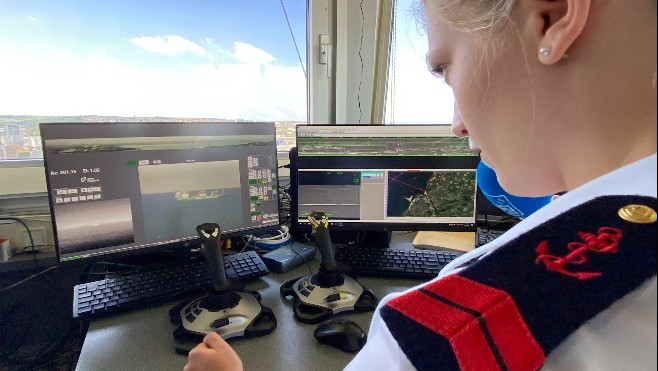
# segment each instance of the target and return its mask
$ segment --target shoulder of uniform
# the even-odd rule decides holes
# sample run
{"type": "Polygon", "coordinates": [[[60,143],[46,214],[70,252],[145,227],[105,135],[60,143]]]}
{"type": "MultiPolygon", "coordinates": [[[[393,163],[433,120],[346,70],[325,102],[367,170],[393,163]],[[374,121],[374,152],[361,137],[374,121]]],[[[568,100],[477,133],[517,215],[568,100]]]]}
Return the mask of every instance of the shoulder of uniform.
{"type": "Polygon", "coordinates": [[[548,353],[581,325],[656,275],[657,202],[655,197],[623,195],[619,196],[603,196],[575,206],[511,240],[461,271],[431,282],[390,300],[381,310],[382,318],[404,352],[418,369],[454,369],[469,365],[476,369],[505,368],[538,369],[548,353]],[[442,362],[439,367],[433,366],[435,362],[442,362]]]}

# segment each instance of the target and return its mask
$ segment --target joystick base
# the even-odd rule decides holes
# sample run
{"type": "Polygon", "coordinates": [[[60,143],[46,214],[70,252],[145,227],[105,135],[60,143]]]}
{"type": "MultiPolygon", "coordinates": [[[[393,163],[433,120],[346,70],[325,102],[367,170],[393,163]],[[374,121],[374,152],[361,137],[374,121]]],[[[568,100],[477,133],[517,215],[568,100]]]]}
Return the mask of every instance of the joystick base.
{"type": "Polygon", "coordinates": [[[375,310],[378,300],[372,291],[364,287],[351,277],[341,275],[341,285],[325,287],[321,285],[320,274],[305,276],[288,281],[281,286],[280,291],[282,297],[292,297],[294,314],[297,320],[304,323],[319,323],[333,315],[343,312],[354,311],[361,312],[375,310]]]}
{"type": "Polygon", "coordinates": [[[169,310],[171,321],[179,325],[174,334],[177,353],[187,353],[202,340],[205,335],[211,332],[216,332],[224,339],[240,337],[256,337],[266,335],[272,332],[277,327],[277,321],[271,309],[260,304],[261,296],[256,292],[228,292],[217,295],[212,294],[181,303],[169,310]],[[224,305],[220,307],[212,305],[208,308],[203,307],[209,303],[214,304],[219,303],[223,304],[230,303],[230,306],[224,305]]]}

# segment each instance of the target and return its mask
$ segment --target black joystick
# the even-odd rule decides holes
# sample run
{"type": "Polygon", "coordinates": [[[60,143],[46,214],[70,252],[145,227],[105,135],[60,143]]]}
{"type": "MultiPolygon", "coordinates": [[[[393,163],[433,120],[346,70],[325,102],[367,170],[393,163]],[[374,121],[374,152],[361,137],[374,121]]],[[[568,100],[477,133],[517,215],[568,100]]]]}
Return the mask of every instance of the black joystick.
{"type": "Polygon", "coordinates": [[[257,292],[242,291],[244,285],[239,281],[231,281],[226,278],[224,262],[220,247],[220,228],[218,224],[212,223],[204,223],[195,228],[202,242],[200,251],[208,266],[208,271],[212,284],[207,295],[180,304],[170,310],[170,317],[181,326],[174,332],[178,352],[187,352],[194,346],[207,334],[211,332],[217,332],[222,338],[227,339],[235,337],[254,337],[269,334],[277,325],[276,319],[270,308],[264,306],[260,303],[261,297],[257,292]]]}
{"type": "Polygon", "coordinates": [[[296,320],[306,323],[318,323],[337,313],[349,311],[371,311],[375,309],[378,301],[373,292],[364,287],[351,277],[341,274],[334,259],[334,249],[332,245],[328,227],[328,217],[322,212],[313,211],[306,216],[313,229],[311,234],[321,255],[321,261],[318,273],[313,275],[300,277],[282,284],[280,291],[283,298],[293,297],[293,309],[296,320]]]}
{"type": "Polygon", "coordinates": [[[313,228],[311,236],[315,239],[316,245],[320,252],[321,256],[321,260],[319,272],[314,276],[320,287],[325,287],[339,286],[343,284],[344,280],[342,275],[336,271],[337,267],[334,257],[335,251],[332,244],[328,228],[328,218],[323,212],[310,212],[307,217],[313,228]]]}
{"type": "Polygon", "coordinates": [[[312,236],[315,240],[318,248],[321,254],[321,266],[329,270],[335,270],[336,266],[334,255],[334,250],[332,246],[331,239],[328,228],[328,217],[322,212],[314,212],[308,213],[307,218],[312,226],[312,236]]]}
{"type": "Polygon", "coordinates": [[[219,224],[207,223],[196,226],[197,235],[201,238],[202,245],[200,251],[204,258],[208,266],[209,273],[214,291],[218,294],[226,292],[231,286],[231,283],[226,276],[225,272],[225,268],[220,246],[220,229],[219,224]]]}
{"type": "Polygon", "coordinates": [[[219,225],[211,223],[205,223],[196,227],[197,233],[201,239],[202,243],[200,251],[207,264],[212,285],[211,294],[204,297],[200,303],[200,307],[215,312],[235,307],[241,299],[240,295],[232,291],[244,289],[244,285],[239,281],[230,282],[226,276],[223,257],[220,246],[220,229],[219,225]]]}

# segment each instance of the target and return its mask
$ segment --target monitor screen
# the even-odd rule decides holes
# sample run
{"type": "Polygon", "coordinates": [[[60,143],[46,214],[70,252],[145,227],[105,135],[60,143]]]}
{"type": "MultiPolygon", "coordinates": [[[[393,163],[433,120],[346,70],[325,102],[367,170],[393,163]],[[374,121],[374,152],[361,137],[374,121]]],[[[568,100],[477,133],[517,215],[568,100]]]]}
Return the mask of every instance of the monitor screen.
{"type": "Polygon", "coordinates": [[[297,127],[297,146],[291,169],[294,199],[291,215],[295,228],[303,230],[311,228],[306,216],[310,211],[321,211],[328,215],[332,229],[357,230],[409,230],[474,231],[476,227],[475,197],[476,193],[475,171],[480,158],[469,149],[468,139],[454,137],[448,125],[402,125],[398,126],[342,125],[324,126],[309,125],[297,127]]]}
{"type": "Polygon", "coordinates": [[[514,218],[514,217],[506,213],[500,208],[492,203],[487,198],[482,192],[482,190],[478,188],[476,197],[477,213],[484,216],[492,216],[508,218],[514,218]]]}
{"type": "Polygon", "coordinates": [[[187,246],[198,242],[195,226],[207,222],[218,223],[225,237],[267,230],[279,224],[278,173],[275,131],[275,123],[245,122],[235,123],[217,122],[143,123],[49,123],[40,125],[47,182],[56,248],[60,262],[111,255],[124,255],[150,251],[164,247],[187,246]]]}

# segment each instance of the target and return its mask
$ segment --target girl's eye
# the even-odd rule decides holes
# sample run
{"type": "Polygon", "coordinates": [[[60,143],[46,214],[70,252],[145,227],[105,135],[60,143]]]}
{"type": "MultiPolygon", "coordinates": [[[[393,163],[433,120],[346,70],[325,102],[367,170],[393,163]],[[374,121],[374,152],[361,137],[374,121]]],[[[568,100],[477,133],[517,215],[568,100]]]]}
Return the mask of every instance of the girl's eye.
{"type": "Polygon", "coordinates": [[[432,75],[440,79],[444,80],[447,69],[447,65],[443,64],[434,67],[430,67],[430,71],[432,75]]]}

